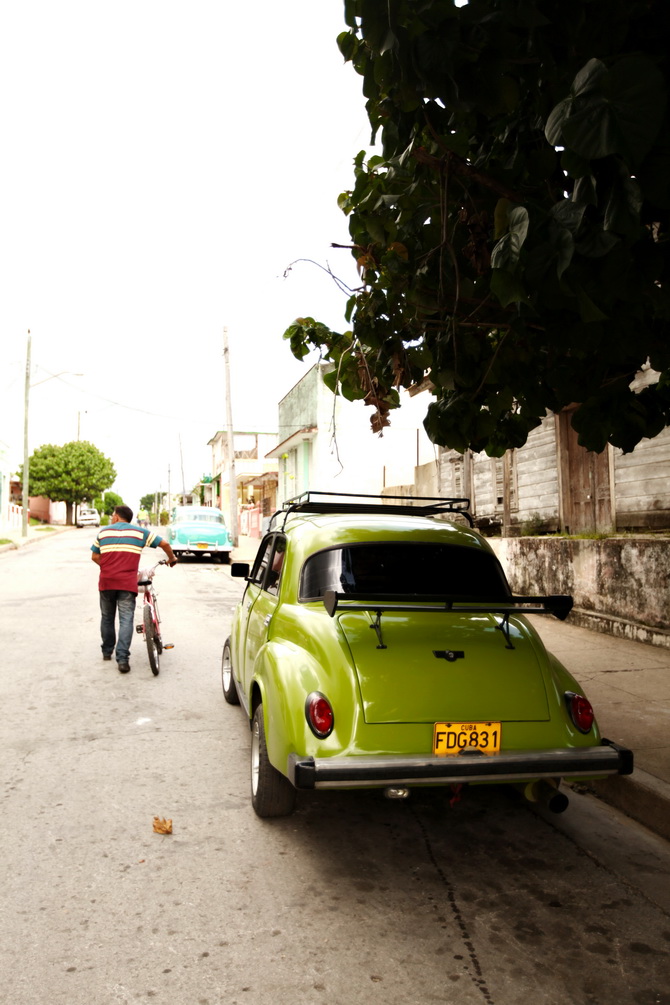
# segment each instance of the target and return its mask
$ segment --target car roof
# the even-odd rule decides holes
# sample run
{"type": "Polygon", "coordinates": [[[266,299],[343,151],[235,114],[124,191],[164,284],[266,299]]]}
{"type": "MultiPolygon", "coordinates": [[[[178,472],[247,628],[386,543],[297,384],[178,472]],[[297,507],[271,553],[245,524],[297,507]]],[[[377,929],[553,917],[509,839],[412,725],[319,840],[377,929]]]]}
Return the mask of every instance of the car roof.
{"type": "Polygon", "coordinates": [[[221,514],[222,512],[219,508],[208,506],[184,505],[174,507],[174,511],[179,514],[197,514],[204,513],[211,514],[209,513],[221,514]]]}
{"type": "Polygon", "coordinates": [[[301,542],[304,557],[323,548],[375,541],[406,541],[410,540],[437,541],[477,548],[491,551],[490,547],[479,534],[470,529],[473,523],[469,510],[470,501],[466,498],[434,497],[416,497],[325,492],[311,490],[285,502],[282,509],[272,517],[270,529],[285,531],[293,541],[292,551],[297,542],[301,542]],[[448,514],[469,523],[469,527],[448,518],[448,514]]]}
{"type": "Polygon", "coordinates": [[[430,517],[393,514],[386,515],[377,513],[361,514],[338,513],[334,514],[290,514],[283,530],[291,540],[292,550],[301,552],[303,560],[315,551],[361,543],[386,542],[438,542],[490,551],[490,546],[477,532],[454,522],[430,517]]]}

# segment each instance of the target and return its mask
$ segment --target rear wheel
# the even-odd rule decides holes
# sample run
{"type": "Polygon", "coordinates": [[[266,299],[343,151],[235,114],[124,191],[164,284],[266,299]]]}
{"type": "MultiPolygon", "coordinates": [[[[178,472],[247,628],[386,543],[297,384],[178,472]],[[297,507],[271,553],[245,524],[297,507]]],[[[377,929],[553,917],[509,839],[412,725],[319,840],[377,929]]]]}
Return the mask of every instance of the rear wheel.
{"type": "Polygon", "coordinates": [[[239,699],[233,675],[232,658],[231,654],[230,639],[227,639],[223,648],[221,674],[222,672],[222,685],[224,697],[227,702],[232,705],[239,705],[239,699]]]}
{"type": "Polygon", "coordinates": [[[274,768],[268,758],[265,738],[263,705],[259,704],[255,710],[252,721],[251,764],[251,790],[253,807],[258,817],[275,817],[289,815],[295,807],[296,791],[287,778],[274,768]]]}
{"type": "Polygon", "coordinates": [[[144,635],[147,647],[149,661],[152,672],[155,676],[159,674],[159,655],[160,651],[156,636],[152,613],[150,606],[146,603],[143,609],[143,615],[144,635]]]}

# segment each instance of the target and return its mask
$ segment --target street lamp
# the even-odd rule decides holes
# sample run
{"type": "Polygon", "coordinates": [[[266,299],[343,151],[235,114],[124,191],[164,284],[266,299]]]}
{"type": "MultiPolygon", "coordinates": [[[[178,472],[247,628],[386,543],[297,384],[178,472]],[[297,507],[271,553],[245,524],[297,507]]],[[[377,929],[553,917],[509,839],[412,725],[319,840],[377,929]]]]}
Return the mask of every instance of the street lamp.
{"type": "Polygon", "coordinates": [[[30,388],[67,374],[74,376],[83,376],[83,374],[76,374],[69,371],[61,371],[31,385],[30,381],[31,361],[31,333],[28,329],[27,338],[24,407],[24,457],[22,487],[22,537],[26,538],[28,534],[29,484],[29,447],[28,442],[29,420],[29,406],[30,388]]]}

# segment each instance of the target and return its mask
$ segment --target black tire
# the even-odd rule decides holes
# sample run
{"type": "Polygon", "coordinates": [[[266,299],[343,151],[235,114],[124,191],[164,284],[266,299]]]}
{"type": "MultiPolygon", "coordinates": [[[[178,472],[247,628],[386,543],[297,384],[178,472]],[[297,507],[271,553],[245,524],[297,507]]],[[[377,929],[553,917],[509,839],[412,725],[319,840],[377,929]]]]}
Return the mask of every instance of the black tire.
{"type": "Polygon", "coordinates": [[[223,648],[221,669],[223,694],[226,702],[232,705],[239,705],[239,697],[237,691],[233,673],[230,639],[227,639],[223,648]]]}
{"type": "Polygon", "coordinates": [[[154,641],[159,658],[163,651],[163,647],[162,638],[159,631],[156,631],[156,626],[160,626],[160,614],[158,608],[156,597],[154,595],[153,599],[154,615],[155,619],[154,626],[154,641]]]}
{"type": "Polygon", "coordinates": [[[255,710],[252,721],[251,764],[251,784],[252,806],[257,815],[262,818],[285,816],[294,811],[296,798],[296,791],[287,778],[274,768],[268,758],[265,737],[263,705],[259,704],[255,710]]]}
{"type": "Polygon", "coordinates": [[[154,676],[159,675],[159,650],[155,636],[155,632],[151,609],[148,604],[145,604],[143,610],[144,635],[151,669],[154,676]]]}

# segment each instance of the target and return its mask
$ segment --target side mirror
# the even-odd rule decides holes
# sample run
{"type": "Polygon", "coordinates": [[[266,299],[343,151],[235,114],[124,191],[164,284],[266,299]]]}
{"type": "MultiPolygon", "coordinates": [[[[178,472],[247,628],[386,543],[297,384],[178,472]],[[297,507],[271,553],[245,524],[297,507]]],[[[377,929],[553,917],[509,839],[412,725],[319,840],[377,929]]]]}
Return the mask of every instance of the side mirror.
{"type": "Polygon", "coordinates": [[[250,567],[248,563],[236,562],[232,562],[230,568],[231,577],[247,579],[249,577],[250,567]]]}

